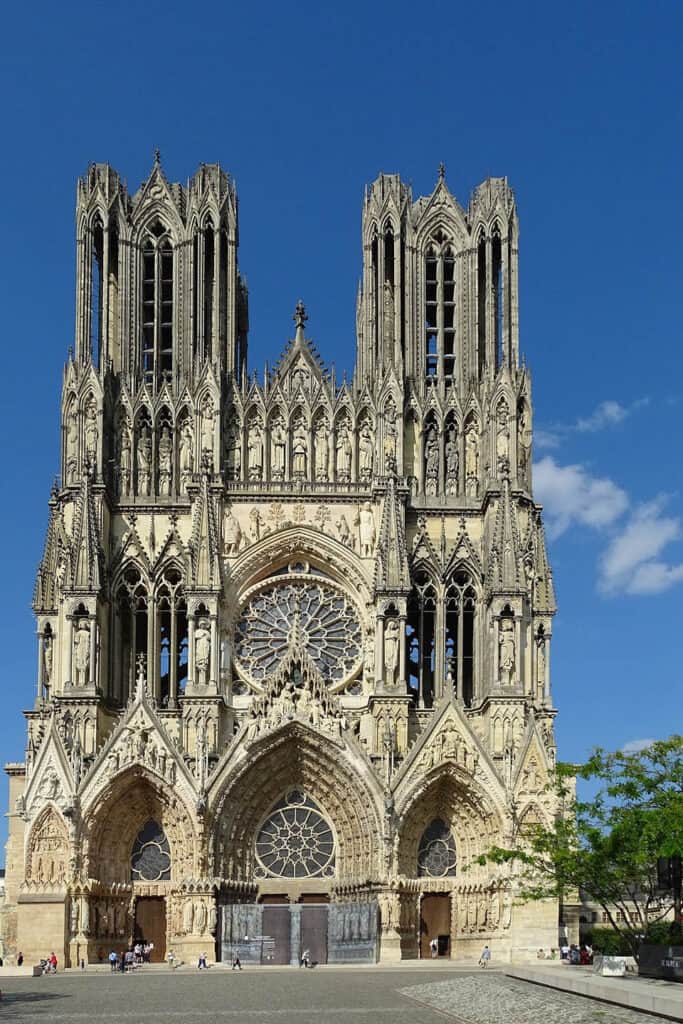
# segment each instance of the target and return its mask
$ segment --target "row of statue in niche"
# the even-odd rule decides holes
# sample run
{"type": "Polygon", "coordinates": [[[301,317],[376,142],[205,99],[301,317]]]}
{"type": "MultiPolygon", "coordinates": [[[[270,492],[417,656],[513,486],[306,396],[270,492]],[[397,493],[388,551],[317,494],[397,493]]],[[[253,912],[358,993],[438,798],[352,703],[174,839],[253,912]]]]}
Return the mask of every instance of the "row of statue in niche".
{"type": "MultiPolygon", "coordinates": [[[[302,413],[288,426],[280,415],[266,425],[259,413],[248,418],[244,437],[238,421],[233,421],[227,432],[225,448],[225,469],[228,480],[252,482],[290,480],[349,483],[354,479],[367,484],[382,467],[378,466],[376,430],[368,415],[354,428],[350,416],[342,415],[332,432],[327,417],[319,417],[310,428],[302,413]]],[[[201,406],[198,431],[189,413],[175,427],[168,411],[157,419],[156,436],[148,412],[138,417],[134,430],[126,414],[118,418],[114,482],[119,496],[170,496],[175,490],[185,494],[199,463],[213,472],[217,415],[210,397],[201,406]]],[[[414,439],[417,446],[422,432],[423,489],[426,496],[463,493],[471,497],[478,496],[481,465],[481,437],[478,421],[472,416],[465,422],[462,453],[456,424],[447,422],[444,430],[430,417],[414,439]],[[461,475],[461,457],[464,461],[464,471],[461,475]]],[[[99,430],[96,400],[89,399],[80,415],[73,403],[67,416],[64,466],[66,485],[76,484],[81,463],[98,468],[99,430]]],[[[497,406],[495,420],[495,474],[500,478],[510,475],[512,451],[511,418],[507,402],[503,399],[497,406]]],[[[398,441],[396,409],[390,402],[383,417],[383,472],[397,471],[398,441]]],[[[531,427],[525,403],[521,404],[517,420],[517,446],[519,475],[526,480],[531,454],[531,427]]],[[[408,478],[414,493],[420,489],[420,482],[415,474],[408,478]]]]}

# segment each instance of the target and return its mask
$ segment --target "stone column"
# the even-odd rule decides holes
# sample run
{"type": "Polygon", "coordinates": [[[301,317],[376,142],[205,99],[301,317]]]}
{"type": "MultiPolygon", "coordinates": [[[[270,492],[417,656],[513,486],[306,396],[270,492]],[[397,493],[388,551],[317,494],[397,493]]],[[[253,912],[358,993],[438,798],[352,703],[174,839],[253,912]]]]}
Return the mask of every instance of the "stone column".
{"type": "Polygon", "coordinates": [[[211,685],[217,688],[219,673],[218,669],[219,661],[219,650],[217,626],[217,618],[216,614],[211,614],[210,619],[211,648],[210,657],[209,681],[211,685]]]}
{"type": "MultiPolygon", "coordinates": [[[[37,700],[40,701],[43,695],[44,669],[44,634],[41,630],[37,631],[38,645],[37,670],[37,700]]],[[[54,658],[54,651],[53,653],[53,660],[54,658]]]]}
{"type": "Polygon", "coordinates": [[[301,954],[301,919],[302,905],[294,903],[289,906],[290,920],[290,966],[299,966],[301,954]]]}
{"type": "Polygon", "coordinates": [[[70,687],[73,683],[72,677],[73,671],[73,615],[67,615],[67,655],[66,670],[65,685],[70,687]]]}
{"type": "Polygon", "coordinates": [[[404,614],[399,616],[399,687],[403,693],[407,686],[406,676],[406,626],[407,616],[404,614]]]}
{"type": "Polygon", "coordinates": [[[493,671],[492,675],[494,686],[500,685],[499,651],[500,631],[500,616],[494,616],[493,621],[493,632],[494,636],[493,653],[493,671]]]}
{"type": "Polygon", "coordinates": [[[376,622],[376,663],[375,667],[376,679],[376,683],[379,682],[381,686],[384,686],[384,627],[385,619],[384,615],[378,615],[376,622]]]}
{"type": "Polygon", "coordinates": [[[96,687],[97,677],[97,632],[98,626],[96,614],[89,616],[90,626],[90,662],[88,684],[93,687],[96,687]]]}

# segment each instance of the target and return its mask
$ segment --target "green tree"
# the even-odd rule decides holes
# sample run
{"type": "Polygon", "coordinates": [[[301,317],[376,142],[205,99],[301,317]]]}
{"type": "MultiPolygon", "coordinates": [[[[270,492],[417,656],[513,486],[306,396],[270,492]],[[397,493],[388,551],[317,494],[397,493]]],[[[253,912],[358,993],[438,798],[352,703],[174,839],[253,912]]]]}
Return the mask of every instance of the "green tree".
{"type": "Polygon", "coordinates": [[[679,929],[681,917],[680,893],[662,891],[658,885],[657,858],[683,856],[683,736],[673,736],[666,740],[654,742],[640,751],[610,753],[597,748],[584,766],[558,764],[553,782],[560,810],[552,825],[535,824],[519,830],[510,849],[494,848],[482,857],[481,862],[510,863],[519,885],[522,900],[556,897],[569,903],[580,889],[603,909],[612,928],[623,936],[636,959],[642,938],[656,922],[662,922],[674,910],[674,927],[679,929]],[[574,795],[574,777],[584,780],[597,794],[590,800],[577,800],[574,795]],[[622,920],[617,922],[616,911],[620,911],[622,920]]]}

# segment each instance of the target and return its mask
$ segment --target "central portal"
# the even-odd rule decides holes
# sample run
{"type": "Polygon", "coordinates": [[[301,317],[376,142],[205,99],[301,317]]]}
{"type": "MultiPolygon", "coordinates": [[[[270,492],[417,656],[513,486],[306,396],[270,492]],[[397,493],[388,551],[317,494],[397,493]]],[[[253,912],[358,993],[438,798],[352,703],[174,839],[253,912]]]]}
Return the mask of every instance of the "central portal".
{"type": "Polygon", "coordinates": [[[136,900],[134,937],[135,942],[148,943],[153,947],[150,954],[150,962],[164,962],[166,954],[166,912],[165,899],[161,897],[141,897],[136,900]]]}
{"type": "Polygon", "coordinates": [[[421,902],[420,939],[420,957],[424,959],[430,958],[434,955],[430,947],[430,943],[433,939],[437,940],[436,955],[440,957],[450,957],[451,953],[450,931],[451,907],[451,898],[449,893],[423,895],[421,902]]]}

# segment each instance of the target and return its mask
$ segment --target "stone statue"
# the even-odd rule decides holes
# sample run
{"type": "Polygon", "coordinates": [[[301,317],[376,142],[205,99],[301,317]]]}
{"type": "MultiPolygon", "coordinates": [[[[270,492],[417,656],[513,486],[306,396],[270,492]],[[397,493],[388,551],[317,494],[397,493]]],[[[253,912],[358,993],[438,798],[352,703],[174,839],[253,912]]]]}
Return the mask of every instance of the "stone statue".
{"type": "Polygon", "coordinates": [[[543,700],[545,695],[546,675],[546,638],[543,633],[539,633],[536,638],[537,654],[537,692],[539,700],[543,700]]]}
{"type": "Polygon", "coordinates": [[[229,556],[236,555],[239,551],[242,540],[242,532],[239,521],[234,515],[231,508],[227,508],[225,512],[224,525],[224,553],[229,556]]]}
{"type": "Polygon", "coordinates": [[[258,417],[254,417],[250,423],[248,435],[248,472],[250,480],[258,480],[262,479],[263,463],[262,440],[262,434],[260,421],[258,417]]]}
{"type": "Polygon", "coordinates": [[[459,457],[457,445],[457,441],[455,429],[451,429],[449,433],[445,448],[446,474],[446,494],[457,494],[459,463],[459,457]]]}
{"type": "Polygon", "coordinates": [[[195,666],[197,673],[197,685],[205,685],[209,682],[211,643],[210,623],[205,619],[201,619],[195,632],[195,666]]]}
{"type": "Polygon", "coordinates": [[[497,421],[496,452],[498,476],[508,476],[510,467],[510,444],[509,421],[508,409],[505,403],[501,403],[498,410],[497,421]]]}
{"type": "Polygon", "coordinates": [[[502,682],[510,685],[514,684],[515,668],[515,646],[514,623],[513,619],[508,617],[501,617],[499,624],[499,654],[500,678],[502,682]]]}
{"type": "Polygon", "coordinates": [[[85,449],[88,460],[92,466],[96,467],[97,463],[97,454],[99,434],[97,420],[97,407],[95,402],[92,401],[88,403],[85,413],[85,426],[84,431],[85,449]]]}
{"type": "Polygon", "coordinates": [[[385,343],[389,348],[384,354],[393,360],[393,346],[395,325],[394,324],[394,298],[392,285],[389,281],[385,281],[384,285],[383,302],[383,339],[385,343]]]}
{"type": "Polygon", "coordinates": [[[194,469],[194,446],[193,427],[190,419],[186,418],[181,429],[180,435],[179,452],[181,487],[184,493],[187,493],[187,485],[191,480],[194,469]]]}
{"type": "Polygon", "coordinates": [[[194,916],[194,908],[192,900],[188,898],[185,902],[183,913],[183,930],[185,934],[193,934],[194,916]]]}
{"type": "Polygon", "coordinates": [[[398,666],[400,634],[398,622],[396,618],[391,618],[386,621],[384,636],[385,661],[387,681],[390,686],[394,685],[396,681],[396,673],[398,666]]]}
{"type": "Polygon", "coordinates": [[[125,424],[121,429],[119,455],[119,491],[122,496],[130,494],[132,468],[132,453],[130,433],[128,428],[125,424]]]}
{"type": "Polygon", "coordinates": [[[261,529],[263,518],[258,508],[257,507],[253,507],[250,512],[251,531],[251,537],[253,541],[259,541],[261,534],[261,529]]]}
{"type": "Polygon", "coordinates": [[[274,480],[280,480],[284,478],[285,466],[286,437],[283,420],[278,417],[273,423],[271,429],[271,475],[274,480]]]}
{"type": "Polygon", "coordinates": [[[90,628],[86,619],[78,619],[76,627],[73,644],[74,684],[81,687],[88,685],[90,677],[90,628]]]}
{"type": "Polygon", "coordinates": [[[467,426],[465,437],[465,465],[467,492],[468,496],[476,496],[478,489],[479,461],[479,437],[477,425],[472,419],[467,426]]]}
{"type": "Polygon", "coordinates": [[[241,444],[239,430],[233,427],[228,434],[226,442],[226,464],[228,479],[237,481],[241,479],[241,444]]]}
{"type": "Polygon", "coordinates": [[[76,899],[72,899],[70,909],[70,931],[72,936],[76,936],[78,934],[79,920],[79,907],[76,899]]]}
{"type": "Polygon", "coordinates": [[[164,425],[161,434],[159,441],[159,494],[163,496],[169,496],[171,492],[173,448],[171,433],[168,425],[164,425]]]}
{"type": "Polygon", "coordinates": [[[78,421],[78,414],[73,406],[68,415],[66,429],[66,479],[68,484],[73,484],[76,478],[78,463],[79,430],[78,421]]]}
{"type": "Polygon", "coordinates": [[[202,408],[201,439],[201,450],[203,456],[208,455],[209,459],[209,468],[212,470],[213,466],[215,423],[215,413],[213,403],[210,397],[207,397],[202,408]]]}
{"type": "Polygon", "coordinates": [[[203,900],[198,900],[196,904],[195,913],[195,930],[198,934],[202,934],[205,932],[207,921],[207,916],[206,905],[203,900]]]}
{"type": "Polygon", "coordinates": [[[352,447],[348,429],[346,423],[342,422],[339,427],[337,435],[336,446],[336,469],[338,479],[342,482],[348,482],[350,478],[351,467],[352,447]]]}
{"type": "Polygon", "coordinates": [[[216,932],[217,922],[217,908],[215,902],[212,900],[208,913],[208,931],[214,936],[216,932]]]}
{"type": "Polygon", "coordinates": [[[44,685],[49,686],[52,678],[53,654],[53,649],[52,638],[50,634],[45,634],[43,638],[43,679],[44,685]]]}
{"type": "Polygon", "coordinates": [[[530,426],[526,408],[523,406],[519,416],[518,427],[519,461],[519,471],[521,476],[526,478],[529,465],[532,440],[530,426]]]}
{"type": "Polygon", "coordinates": [[[438,435],[435,427],[431,426],[428,431],[425,443],[425,494],[429,496],[436,496],[438,487],[439,456],[438,447],[438,435]]]}
{"type": "Polygon", "coordinates": [[[329,473],[328,467],[329,459],[328,423],[323,419],[319,419],[316,426],[315,435],[315,479],[318,481],[327,481],[329,473]]]}
{"type": "Polygon", "coordinates": [[[292,448],[292,469],[294,477],[305,478],[307,471],[307,464],[308,444],[304,422],[300,419],[294,429],[292,448]]]}
{"type": "Polygon", "coordinates": [[[81,907],[81,930],[83,934],[87,936],[90,930],[90,907],[88,897],[83,897],[81,907]]]}
{"type": "Polygon", "coordinates": [[[374,456],[374,444],[369,424],[366,420],[362,425],[359,437],[359,475],[361,479],[368,480],[372,476],[374,456]]]}
{"type": "Polygon", "coordinates": [[[350,545],[351,534],[349,525],[347,519],[342,512],[335,524],[339,541],[343,544],[350,545]]]}
{"type": "Polygon", "coordinates": [[[138,494],[142,496],[149,496],[151,487],[152,443],[149,429],[145,424],[142,428],[138,441],[137,448],[137,472],[138,494]]]}
{"type": "Polygon", "coordinates": [[[370,503],[366,502],[359,511],[358,516],[360,539],[360,553],[361,557],[372,557],[375,543],[375,525],[373,511],[370,503]]]}

